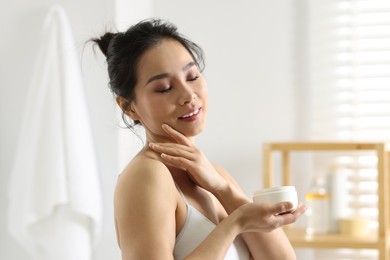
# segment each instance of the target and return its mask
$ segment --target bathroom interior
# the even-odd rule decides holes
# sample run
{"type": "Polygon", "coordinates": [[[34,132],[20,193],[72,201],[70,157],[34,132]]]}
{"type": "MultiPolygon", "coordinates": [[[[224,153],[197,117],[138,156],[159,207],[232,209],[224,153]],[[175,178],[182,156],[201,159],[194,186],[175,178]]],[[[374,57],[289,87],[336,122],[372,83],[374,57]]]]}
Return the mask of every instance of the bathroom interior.
{"type": "MultiPolygon", "coordinates": [[[[291,227],[286,227],[299,260],[326,259],[370,259],[390,260],[390,15],[390,2],[385,0],[255,0],[241,1],[225,0],[188,2],[184,1],[130,0],[65,0],[1,0],[0,30],[2,37],[0,44],[0,116],[2,124],[0,140],[0,260],[34,260],[28,245],[21,243],[16,233],[22,229],[17,223],[21,216],[15,213],[15,206],[31,206],[18,204],[18,197],[31,190],[35,182],[29,178],[29,172],[15,173],[15,169],[21,169],[29,163],[30,155],[23,148],[24,142],[19,137],[24,131],[47,129],[45,116],[55,116],[56,109],[46,113],[38,121],[25,115],[36,109],[34,102],[43,93],[32,91],[36,77],[44,73],[47,67],[37,65],[45,43],[42,31],[48,25],[48,15],[53,7],[61,8],[63,17],[69,22],[68,33],[72,37],[79,76],[83,99],[81,101],[89,125],[90,135],[86,134],[96,165],[95,181],[88,184],[80,182],[79,193],[93,199],[90,214],[96,213],[93,238],[81,237],[69,243],[78,249],[57,247],[54,240],[52,250],[85,252],[84,257],[71,252],[67,259],[104,260],[121,259],[115,233],[113,214],[113,193],[119,172],[142,146],[142,130],[136,135],[124,128],[113,96],[108,89],[108,79],[104,57],[86,42],[108,30],[124,30],[133,23],[149,17],[159,17],[175,23],[182,32],[200,45],[205,52],[206,67],[204,72],[209,88],[209,109],[206,129],[197,139],[197,144],[209,158],[229,170],[248,196],[260,188],[279,185],[295,185],[300,201],[310,205],[310,211],[291,227]]],[[[44,198],[58,192],[52,190],[45,195],[45,176],[41,176],[38,194],[44,198]]],[[[49,157],[40,158],[42,164],[54,158],[49,157]]]]}

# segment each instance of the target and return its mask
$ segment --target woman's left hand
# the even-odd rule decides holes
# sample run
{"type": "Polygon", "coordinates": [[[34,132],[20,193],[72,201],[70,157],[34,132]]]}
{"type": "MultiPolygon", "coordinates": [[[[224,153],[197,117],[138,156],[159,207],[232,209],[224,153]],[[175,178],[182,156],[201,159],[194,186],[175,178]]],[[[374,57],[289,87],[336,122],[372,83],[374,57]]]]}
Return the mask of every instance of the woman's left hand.
{"type": "Polygon", "coordinates": [[[175,143],[150,143],[149,147],[160,154],[166,164],[179,169],[186,171],[197,185],[213,193],[216,192],[222,191],[228,184],[227,180],[217,172],[213,166],[199,149],[194,145],[192,141],[185,136],[168,125],[164,124],[162,127],[165,132],[177,142],[175,143]]]}

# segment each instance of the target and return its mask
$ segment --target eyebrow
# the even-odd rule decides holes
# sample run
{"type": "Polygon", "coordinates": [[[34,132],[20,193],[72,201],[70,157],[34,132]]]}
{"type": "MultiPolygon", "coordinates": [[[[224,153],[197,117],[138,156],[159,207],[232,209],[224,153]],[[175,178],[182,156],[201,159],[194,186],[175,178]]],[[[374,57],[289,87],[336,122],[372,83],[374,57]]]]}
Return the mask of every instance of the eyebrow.
{"type": "MultiPolygon", "coordinates": [[[[145,86],[149,84],[150,82],[161,79],[166,78],[170,76],[170,73],[160,73],[162,74],[158,74],[153,76],[149,78],[145,85],[145,86]]],[[[195,62],[193,61],[191,61],[182,68],[182,71],[186,71],[188,70],[195,65],[195,62]]]]}

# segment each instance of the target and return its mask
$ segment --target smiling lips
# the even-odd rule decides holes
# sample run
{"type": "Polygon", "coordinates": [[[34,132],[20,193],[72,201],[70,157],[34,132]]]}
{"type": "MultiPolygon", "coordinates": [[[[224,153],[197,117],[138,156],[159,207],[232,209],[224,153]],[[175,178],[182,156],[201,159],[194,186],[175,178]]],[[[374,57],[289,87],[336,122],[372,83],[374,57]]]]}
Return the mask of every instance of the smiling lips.
{"type": "Polygon", "coordinates": [[[197,109],[191,112],[190,113],[183,116],[179,117],[179,119],[195,119],[196,117],[199,113],[201,109],[202,108],[197,108],[197,109]]]}

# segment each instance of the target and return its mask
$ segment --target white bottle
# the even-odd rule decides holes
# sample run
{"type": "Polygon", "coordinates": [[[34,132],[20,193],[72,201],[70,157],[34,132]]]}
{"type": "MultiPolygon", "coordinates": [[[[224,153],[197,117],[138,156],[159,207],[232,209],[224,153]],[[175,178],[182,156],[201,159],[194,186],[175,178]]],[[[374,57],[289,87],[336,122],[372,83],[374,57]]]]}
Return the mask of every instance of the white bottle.
{"type": "Polygon", "coordinates": [[[345,169],[338,167],[331,167],[327,175],[327,181],[328,191],[330,196],[329,201],[329,232],[340,233],[340,224],[339,226],[340,221],[346,217],[348,205],[347,198],[348,192],[348,188],[347,173],[345,169]]]}
{"type": "Polygon", "coordinates": [[[306,230],[306,233],[309,235],[323,234],[328,233],[329,229],[329,196],[322,179],[316,178],[312,186],[305,196],[306,200],[306,204],[308,208],[306,212],[308,219],[306,230]]]}

